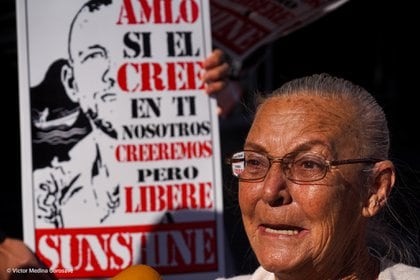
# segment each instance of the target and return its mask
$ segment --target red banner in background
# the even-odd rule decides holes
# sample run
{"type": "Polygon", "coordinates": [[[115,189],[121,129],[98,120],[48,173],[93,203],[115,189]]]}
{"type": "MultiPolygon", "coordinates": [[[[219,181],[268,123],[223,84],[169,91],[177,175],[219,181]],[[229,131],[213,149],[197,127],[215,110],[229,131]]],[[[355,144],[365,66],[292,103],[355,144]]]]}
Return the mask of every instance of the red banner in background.
{"type": "Polygon", "coordinates": [[[255,51],[262,46],[303,27],[338,7],[349,0],[263,0],[210,0],[211,10],[212,34],[214,45],[222,49],[236,61],[242,62],[255,51]]]}

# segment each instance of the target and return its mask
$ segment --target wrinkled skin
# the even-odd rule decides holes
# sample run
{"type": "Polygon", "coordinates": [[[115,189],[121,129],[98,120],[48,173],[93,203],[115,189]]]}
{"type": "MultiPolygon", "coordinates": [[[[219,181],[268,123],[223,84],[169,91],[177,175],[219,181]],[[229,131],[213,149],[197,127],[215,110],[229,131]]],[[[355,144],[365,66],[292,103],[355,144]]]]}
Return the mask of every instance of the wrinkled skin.
{"type": "MultiPolygon", "coordinates": [[[[377,274],[377,263],[368,253],[364,241],[366,218],[375,215],[379,208],[368,203],[372,196],[362,184],[359,174],[362,164],[342,165],[327,172],[325,178],[315,182],[297,184],[285,178],[278,163],[274,163],[263,180],[256,182],[239,182],[239,200],[244,226],[252,247],[261,265],[267,270],[276,273],[276,279],[374,279],[377,274]]],[[[258,112],[246,140],[244,148],[268,154],[274,157],[281,157],[288,153],[300,150],[318,154],[328,160],[360,158],[357,147],[354,143],[357,138],[357,127],[353,126],[351,120],[351,108],[338,104],[333,100],[303,96],[305,97],[272,98],[265,102],[258,112]]],[[[376,164],[378,171],[384,169],[388,175],[383,185],[373,186],[377,188],[385,187],[384,196],[393,185],[393,171],[391,162],[386,161],[376,164]]]]}

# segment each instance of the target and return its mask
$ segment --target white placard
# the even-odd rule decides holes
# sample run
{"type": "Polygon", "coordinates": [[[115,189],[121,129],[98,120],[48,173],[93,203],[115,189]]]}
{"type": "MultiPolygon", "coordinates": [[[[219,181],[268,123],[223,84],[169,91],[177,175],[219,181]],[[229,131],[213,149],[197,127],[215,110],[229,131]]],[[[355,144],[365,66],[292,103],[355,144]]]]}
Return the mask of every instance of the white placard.
{"type": "Polygon", "coordinates": [[[21,125],[24,240],[59,278],[108,278],[127,267],[141,263],[152,266],[167,279],[213,279],[224,275],[223,215],[219,136],[215,101],[204,93],[205,86],[201,80],[203,69],[202,61],[211,51],[209,4],[206,0],[119,0],[115,1],[48,0],[26,1],[17,1],[21,125]]]}

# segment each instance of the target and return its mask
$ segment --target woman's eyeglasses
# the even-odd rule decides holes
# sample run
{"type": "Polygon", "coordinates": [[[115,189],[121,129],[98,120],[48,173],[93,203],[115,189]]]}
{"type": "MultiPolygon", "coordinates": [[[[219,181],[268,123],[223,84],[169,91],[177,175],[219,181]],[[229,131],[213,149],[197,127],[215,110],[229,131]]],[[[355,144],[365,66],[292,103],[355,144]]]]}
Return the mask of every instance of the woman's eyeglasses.
{"type": "Polygon", "coordinates": [[[274,157],[254,151],[249,150],[239,151],[226,161],[231,166],[233,175],[242,181],[258,181],[264,179],[273,163],[278,163],[281,165],[281,169],[286,178],[294,182],[311,182],[323,179],[326,175],[327,171],[336,166],[345,164],[368,163],[372,164],[382,161],[381,159],[369,158],[338,160],[326,160],[320,156],[312,153],[307,153],[289,154],[282,158],[274,157]]]}

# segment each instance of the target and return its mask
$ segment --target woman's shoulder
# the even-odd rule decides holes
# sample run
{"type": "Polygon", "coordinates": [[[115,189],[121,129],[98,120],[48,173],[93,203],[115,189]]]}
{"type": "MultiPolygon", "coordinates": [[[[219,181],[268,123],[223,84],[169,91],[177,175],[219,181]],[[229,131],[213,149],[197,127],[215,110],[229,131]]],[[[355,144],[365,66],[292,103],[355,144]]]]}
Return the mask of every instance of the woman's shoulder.
{"type": "Polygon", "coordinates": [[[266,270],[260,266],[260,267],[257,268],[253,274],[243,275],[236,276],[229,278],[219,278],[215,280],[274,280],[274,275],[266,270]]]}
{"type": "Polygon", "coordinates": [[[420,268],[418,267],[412,266],[402,263],[396,263],[386,260],[385,260],[381,262],[381,271],[379,275],[378,280],[415,280],[420,279],[420,268]]]}

